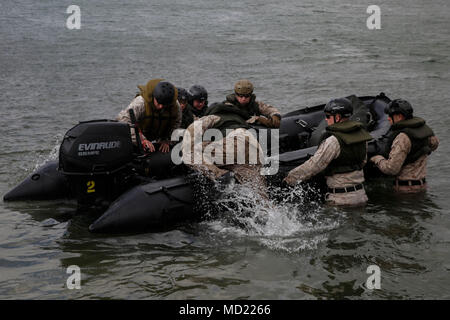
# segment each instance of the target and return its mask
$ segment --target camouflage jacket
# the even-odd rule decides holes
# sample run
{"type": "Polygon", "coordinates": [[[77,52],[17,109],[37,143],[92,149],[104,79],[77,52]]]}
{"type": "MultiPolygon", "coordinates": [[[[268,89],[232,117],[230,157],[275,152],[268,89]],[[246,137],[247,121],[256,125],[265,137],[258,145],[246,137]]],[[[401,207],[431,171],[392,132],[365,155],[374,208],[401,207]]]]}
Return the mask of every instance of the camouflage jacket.
{"type": "MultiPolygon", "coordinates": [[[[340,156],[340,144],[336,137],[330,136],[320,144],[316,152],[311,158],[301,165],[290,171],[285,180],[287,183],[293,185],[299,182],[305,181],[325,170],[332,161],[340,156]]],[[[328,188],[339,188],[355,186],[364,182],[364,175],[363,170],[357,170],[346,173],[337,173],[330,176],[326,176],[326,180],[328,188]]],[[[327,193],[326,198],[327,202],[337,205],[346,205],[350,206],[355,205],[363,205],[368,201],[364,188],[356,191],[344,193],[327,193]]]]}
{"type": "MultiPolygon", "coordinates": [[[[129,109],[133,109],[136,117],[136,121],[141,121],[145,116],[145,102],[142,96],[139,95],[131,101],[128,107],[120,112],[116,118],[118,121],[127,123],[131,125],[131,120],[129,114],[129,109]]],[[[177,102],[179,112],[176,114],[175,119],[172,123],[170,129],[170,134],[174,130],[180,127],[182,118],[181,111],[178,101],[177,102]]],[[[136,143],[135,130],[131,126],[131,134],[132,140],[134,144],[136,143]]],[[[162,138],[158,138],[156,142],[161,142],[162,138]]]]}
{"type": "MultiPolygon", "coordinates": [[[[395,176],[400,180],[419,180],[426,177],[426,167],[428,155],[424,155],[412,163],[405,165],[404,164],[406,158],[411,149],[411,141],[405,133],[401,133],[397,135],[392,144],[388,159],[387,159],[380,155],[373,156],[370,160],[385,174],[395,176]]],[[[432,151],[436,150],[439,144],[439,139],[435,136],[431,136],[429,140],[432,151]]]]}
{"type": "Polygon", "coordinates": [[[212,178],[217,178],[227,171],[219,168],[228,165],[244,164],[253,165],[260,167],[263,160],[263,154],[262,149],[257,140],[250,132],[243,128],[239,128],[231,131],[227,136],[213,142],[203,141],[202,137],[206,130],[213,128],[222,119],[218,116],[214,115],[208,115],[193,122],[186,130],[183,137],[182,151],[183,155],[183,162],[198,171],[199,171],[212,178]],[[240,146],[244,147],[244,150],[240,150],[240,146]]]}

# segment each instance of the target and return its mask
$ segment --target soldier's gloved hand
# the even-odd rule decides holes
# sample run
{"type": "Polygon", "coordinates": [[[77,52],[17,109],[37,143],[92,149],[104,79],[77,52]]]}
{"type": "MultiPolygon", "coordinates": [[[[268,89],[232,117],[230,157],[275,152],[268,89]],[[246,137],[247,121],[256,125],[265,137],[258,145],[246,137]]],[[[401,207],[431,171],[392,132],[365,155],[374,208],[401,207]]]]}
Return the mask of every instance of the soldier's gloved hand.
{"type": "Polygon", "coordinates": [[[273,115],[271,117],[272,124],[272,128],[279,128],[281,123],[281,116],[277,114],[273,115]]]}
{"type": "Polygon", "coordinates": [[[267,127],[269,127],[271,123],[271,120],[263,116],[259,116],[257,120],[258,123],[263,125],[267,127]]]}
{"type": "Polygon", "coordinates": [[[160,145],[159,151],[163,152],[164,153],[170,152],[169,151],[170,147],[168,142],[166,141],[162,141],[160,145]]]}
{"type": "Polygon", "coordinates": [[[267,118],[263,116],[260,116],[257,121],[261,124],[267,127],[272,128],[279,128],[280,126],[280,117],[277,115],[272,115],[271,117],[267,118]]]}
{"type": "Polygon", "coordinates": [[[144,151],[153,152],[155,151],[155,149],[154,145],[151,143],[152,142],[146,139],[142,139],[144,140],[140,140],[142,141],[142,145],[144,149],[144,151]]]}

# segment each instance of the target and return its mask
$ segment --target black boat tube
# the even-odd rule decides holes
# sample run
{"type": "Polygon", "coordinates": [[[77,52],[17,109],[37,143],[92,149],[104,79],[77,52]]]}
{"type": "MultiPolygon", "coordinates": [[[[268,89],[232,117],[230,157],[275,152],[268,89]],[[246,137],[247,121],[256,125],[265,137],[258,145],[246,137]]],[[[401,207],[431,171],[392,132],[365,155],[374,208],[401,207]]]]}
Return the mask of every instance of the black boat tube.
{"type": "Polygon", "coordinates": [[[58,169],[58,160],[53,160],[46,163],[31,174],[21,183],[4,196],[4,201],[36,200],[50,200],[70,197],[70,192],[68,187],[66,178],[58,169]]]}
{"type": "Polygon", "coordinates": [[[184,177],[179,178],[167,179],[157,181],[142,185],[137,186],[125,193],[115,200],[103,215],[90,225],[89,230],[96,233],[125,232],[128,231],[159,229],[172,226],[179,223],[196,217],[193,208],[193,192],[190,184],[186,181],[184,177]]]}

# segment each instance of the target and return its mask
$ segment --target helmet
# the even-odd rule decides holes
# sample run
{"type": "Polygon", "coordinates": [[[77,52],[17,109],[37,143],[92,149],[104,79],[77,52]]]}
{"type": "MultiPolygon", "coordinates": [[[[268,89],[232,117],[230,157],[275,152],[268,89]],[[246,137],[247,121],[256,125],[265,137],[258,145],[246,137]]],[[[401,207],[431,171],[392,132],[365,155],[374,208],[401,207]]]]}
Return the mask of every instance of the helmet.
{"type": "Polygon", "coordinates": [[[207,101],[208,95],[207,91],[203,86],[199,85],[194,85],[189,88],[188,93],[190,97],[190,101],[198,100],[203,101],[207,101]]]}
{"type": "Polygon", "coordinates": [[[343,98],[337,98],[339,99],[334,99],[328,102],[324,108],[324,112],[327,113],[334,115],[339,114],[343,117],[345,118],[350,117],[353,113],[353,108],[351,103],[349,99],[343,98]]]}
{"type": "Polygon", "coordinates": [[[172,84],[168,82],[159,82],[155,87],[153,93],[153,97],[156,98],[157,102],[164,105],[169,105],[173,100],[175,95],[175,91],[176,89],[173,84],[172,84]]]}
{"type": "Polygon", "coordinates": [[[385,113],[391,116],[394,114],[402,114],[404,115],[406,119],[408,119],[412,118],[413,114],[413,109],[411,105],[408,101],[401,99],[395,99],[389,103],[385,109],[385,113]]]}
{"type": "Polygon", "coordinates": [[[187,101],[189,96],[188,91],[186,89],[179,87],[177,88],[178,92],[178,100],[181,101],[187,101]]]}
{"type": "Polygon", "coordinates": [[[252,94],[254,89],[253,85],[249,80],[243,79],[236,82],[234,88],[235,93],[241,95],[248,95],[252,94]]]}

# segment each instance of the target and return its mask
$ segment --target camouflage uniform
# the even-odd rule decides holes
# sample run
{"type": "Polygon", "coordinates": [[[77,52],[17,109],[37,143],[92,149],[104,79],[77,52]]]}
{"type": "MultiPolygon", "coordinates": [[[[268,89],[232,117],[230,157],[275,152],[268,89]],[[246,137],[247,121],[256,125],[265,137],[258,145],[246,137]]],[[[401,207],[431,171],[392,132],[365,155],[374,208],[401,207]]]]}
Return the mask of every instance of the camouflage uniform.
{"type": "MultiPolygon", "coordinates": [[[[370,160],[375,163],[375,164],[384,174],[396,176],[396,181],[394,187],[395,191],[406,193],[413,193],[423,191],[427,188],[426,182],[420,185],[398,185],[398,180],[406,181],[421,180],[426,178],[426,167],[428,155],[423,155],[414,162],[404,165],[405,160],[410,152],[412,145],[411,141],[407,134],[403,133],[399,133],[394,140],[389,154],[389,158],[387,159],[380,155],[373,156],[370,160]]],[[[435,136],[431,136],[429,139],[429,144],[432,151],[436,150],[439,144],[439,139],[435,136]]]]}
{"type": "MultiPolygon", "coordinates": [[[[226,101],[224,101],[224,104],[232,105],[236,105],[242,108],[247,108],[250,113],[252,113],[252,117],[247,120],[247,123],[254,124],[260,117],[260,115],[264,116],[267,118],[271,118],[274,116],[278,116],[281,120],[281,115],[280,111],[276,108],[270,105],[260,101],[256,101],[254,95],[252,96],[252,100],[250,101],[248,106],[244,107],[240,106],[236,99],[235,94],[231,94],[226,97],[226,101]]],[[[279,127],[280,123],[278,120],[277,126],[274,127],[279,127]]]]}
{"type": "MultiPolygon", "coordinates": [[[[129,109],[133,109],[136,117],[136,121],[138,122],[145,117],[146,108],[144,98],[140,95],[133,99],[127,108],[121,111],[118,115],[116,119],[118,121],[127,123],[131,125],[131,120],[129,114],[129,109]]],[[[171,133],[176,129],[180,127],[181,123],[181,116],[182,118],[180,106],[178,101],[176,101],[177,106],[179,111],[175,115],[175,120],[171,124],[169,131],[171,133]]],[[[134,128],[130,128],[132,140],[135,145],[136,143],[136,139],[135,135],[134,128]]],[[[158,137],[157,142],[161,142],[163,141],[167,142],[170,140],[170,136],[168,137],[158,137]]]]}
{"type": "MultiPolygon", "coordinates": [[[[330,136],[320,144],[315,154],[303,164],[296,168],[290,171],[288,175],[285,179],[287,183],[292,185],[298,182],[307,180],[326,169],[331,162],[339,157],[341,150],[339,142],[337,138],[333,136],[330,136]]],[[[328,203],[335,205],[358,206],[366,204],[368,199],[363,187],[362,189],[354,191],[342,193],[326,193],[326,199],[328,203]]],[[[328,188],[339,188],[350,187],[364,183],[364,176],[363,169],[346,173],[337,173],[330,176],[326,176],[326,180],[328,188]]],[[[366,161],[362,164],[364,165],[366,161]]]]}
{"type": "Polygon", "coordinates": [[[200,172],[209,178],[214,180],[220,177],[228,171],[232,171],[235,175],[236,179],[241,183],[250,183],[254,190],[263,197],[267,199],[265,179],[260,173],[263,161],[263,155],[261,147],[255,137],[244,128],[238,128],[233,130],[221,140],[210,142],[201,142],[204,131],[211,128],[222,119],[216,115],[208,115],[198,120],[194,121],[186,130],[184,135],[182,148],[183,152],[183,160],[187,165],[195,170],[200,172]],[[205,148],[209,150],[219,150],[220,164],[214,164],[215,152],[204,152],[205,148]],[[195,135],[194,127],[202,134],[198,137],[201,141],[199,142],[195,141],[194,133],[195,135]],[[246,146],[244,154],[238,152],[238,145],[246,146]],[[227,145],[234,144],[234,148],[227,151],[227,145]],[[235,160],[227,165],[227,157],[235,160]],[[236,163],[240,160],[239,156],[243,158],[243,164],[236,163]],[[200,163],[195,163],[195,159],[200,159],[200,163]]]}

